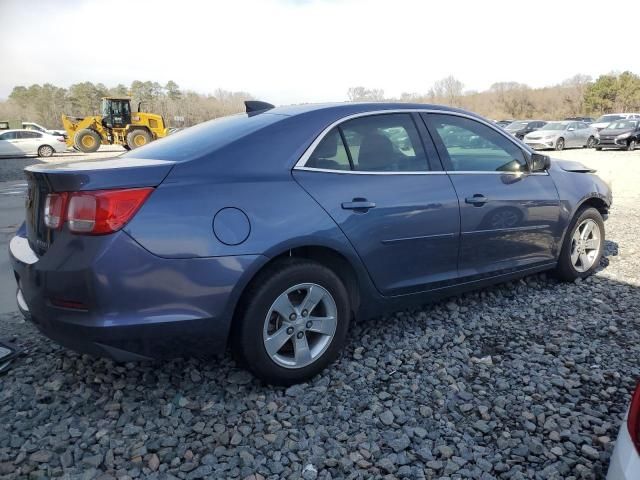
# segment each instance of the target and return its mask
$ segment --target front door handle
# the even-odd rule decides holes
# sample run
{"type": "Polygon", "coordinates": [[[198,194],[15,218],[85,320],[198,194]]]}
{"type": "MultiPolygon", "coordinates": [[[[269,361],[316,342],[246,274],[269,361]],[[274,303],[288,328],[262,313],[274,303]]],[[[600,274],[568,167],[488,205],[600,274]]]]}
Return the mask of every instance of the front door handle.
{"type": "Polygon", "coordinates": [[[468,204],[471,204],[475,206],[482,206],[490,200],[482,194],[476,194],[471,197],[467,197],[464,201],[468,204]]]}
{"type": "Polygon", "coordinates": [[[349,210],[353,210],[357,212],[365,213],[369,210],[376,207],[376,204],[373,202],[371,202],[364,198],[355,198],[350,202],[343,202],[341,205],[343,209],[349,210]]]}

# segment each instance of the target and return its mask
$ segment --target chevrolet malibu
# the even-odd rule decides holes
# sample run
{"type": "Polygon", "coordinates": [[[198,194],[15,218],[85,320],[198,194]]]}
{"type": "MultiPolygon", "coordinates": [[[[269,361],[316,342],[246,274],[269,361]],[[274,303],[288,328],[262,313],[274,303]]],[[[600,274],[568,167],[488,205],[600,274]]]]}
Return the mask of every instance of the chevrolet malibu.
{"type": "Polygon", "coordinates": [[[262,102],[248,102],[248,112],[203,123],[117,158],[27,167],[26,220],[9,244],[20,310],[47,336],[71,349],[124,361],[177,355],[221,353],[226,347],[257,377],[272,384],[290,384],[308,379],[334,361],[345,342],[350,322],[540,271],[553,270],[565,281],[587,276],[598,267],[605,240],[604,224],[612,199],[608,185],[582,164],[555,161],[535,152],[491,122],[469,112],[447,107],[413,104],[341,104],[274,108],[262,102]]]}

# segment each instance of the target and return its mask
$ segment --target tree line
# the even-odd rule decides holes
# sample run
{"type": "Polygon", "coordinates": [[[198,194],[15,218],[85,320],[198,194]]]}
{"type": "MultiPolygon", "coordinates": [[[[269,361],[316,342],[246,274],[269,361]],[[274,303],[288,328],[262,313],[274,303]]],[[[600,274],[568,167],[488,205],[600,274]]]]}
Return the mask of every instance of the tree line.
{"type": "Polygon", "coordinates": [[[212,94],[202,94],[187,90],[183,91],[174,81],[168,81],[164,86],[157,82],[135,80],[128,87],[121,83],[113,87],[108,87],[101,83],[83,82],[72,85],[68,88],[62,88],[48,83],[14,87],[7,100],[0,102],[0,120],[27,120],[39,123],[49,128],[60,128],[62,114],[80,117],[92,115],[100,115],[100,106],[102,97],[110,96],[117,97],[127,96],[132,97],[132,107],[135,112],[141,101],[140,110],[163,115],[168,126],[187,127],[214,118],[244,111],[244,101],[253,97],[247,92],[236,92],[219,89],[212,94]]]}
{"type": "Polygon", "coordinates": [[[348,88],[347,95],[350,101],[390,101],[443,104],[467,109],[494,119],[515,118],[538,118],[544,120],[559,119],[571,116],[598,116],[605,113],[618,112],[640,111],[640,76],[629,71],[618,74],[614,73],[599,76],[595,81],[590,76],[578,74],[552,87],[534,88],[518,82],[495,82],[486,92],[464,91],[464,84],[453,76],[449,76],[438,81],[425,93],[404,92],[397,98],[385,97],[383,89],[369,89],[361,86],[348,88]]]}
{"type": "MultiPolygon", "coordinates": [[[[390,101],[443,104],[464,108],[494,119],[521,118],[557,119],[572,116],[598,116],[603,113],[633,111],[640,111],[640,76],[631,72],[605,74],[594,80],[586,75],[576,75],[555,86],[535,88],[516,82],[496,82],[487,91],[465,91],[463,82],[450,75],[438,81],[425,93],[404,92],[397,98],[385,97],[384,90],[359,86],[348,89],[347,96],[350,101],[390,101]]],[[[63,88],[48,83],[14,87],[8,99],[0,102],[0,120],[25,120],[34,121],[50,128],[60,128],[62,113],[74,116],[99,115],[101,98],[105,96],[132,96],[134,111],[142,101],[141,110],[163,115],[169,126],[186,127],[214,118],[243,111],[245,100],[253,98],[250,93],[218,89],[212,94],[204,94],[182,89],[172,80],[163,85],[157,82],[135,80],[128,86],[120,84],[110,88],[101,83],[83,82],[63,88]]]]}

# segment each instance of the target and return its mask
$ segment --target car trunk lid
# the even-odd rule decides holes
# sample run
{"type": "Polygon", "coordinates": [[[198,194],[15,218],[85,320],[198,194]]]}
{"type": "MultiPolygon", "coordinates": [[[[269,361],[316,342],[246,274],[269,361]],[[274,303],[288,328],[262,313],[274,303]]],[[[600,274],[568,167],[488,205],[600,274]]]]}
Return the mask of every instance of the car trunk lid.
{"type": "Polygon", "coordinates": [[[61,232],[48,228],[45,224],[45,202],[48,194],[56,192],[72,192],[158,186],[167,176],[176,162],[131,158],[111,158],[105,159],[43,164],[29,166],[24,170],[28,184],[25,220],[27,237],[30,246],[38,256],[44,255],[61,232]]]}

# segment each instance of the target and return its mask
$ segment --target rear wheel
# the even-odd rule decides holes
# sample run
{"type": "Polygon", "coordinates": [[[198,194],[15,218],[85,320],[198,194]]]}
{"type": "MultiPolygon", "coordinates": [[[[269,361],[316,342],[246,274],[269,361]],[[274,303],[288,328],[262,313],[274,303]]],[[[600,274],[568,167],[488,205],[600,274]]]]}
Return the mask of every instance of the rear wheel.
{"type": "Polygon", "coordinates": [[[89,129],[84,129],[75,134],[74,143],[78,150],[85,153],[91,153],[97,151],[99,148],[101,143],[101,139],[99,134],[93,130],[89,129]]]}
{"type": "Polygon", "coordinates": [[[47,145],[43,145],[38,148],[37,154],[38,152],[38,157],[50,157],[54,154],[54,150],[51,146],[47,145]]]}
{"type": "Polygon", "coordinates": [[[269,384],[289,385],[307,380],[316,375],[337,358],[346,338],[350,316],[349,296],[343,283],[333,271],[316,262],[293,259],[288,259],[275,265],[258,276],[246,292],[244,306],[235,319],[236,324],[232,336],[233,355],[257,377],[269,384]]]}
{"type": "Polygon", "coordinates": [[[573,220],[567,232],[560,255],[556,272],[561,279],[571,281],[591,275],[598,266],[604,249],[605,232],[603,219],[599,211],[591,206],[579,210],[573,220]]]}
{"type": "Polygon", "coordinates": [[[627,151],[633,151],[636,149],[637,145],[637,141],[634,139],[633,139],[629,141],[627,145],[627,151]]]}
{"type": "Polygon", "coordinates": [[[565,142],[563,138],[559,138],[556,142],[555,149],[557,151],[561,151],[563,150],[565,146],[565,142]]]}
{"type": "Polygon", "coordinates": [[[152,141],[152,137],[150,133],[146,130],[142,129],[134,129],[127,134],[126,139],[127,145],[130,149],[134,149],[146,145],[152,141]]]}

